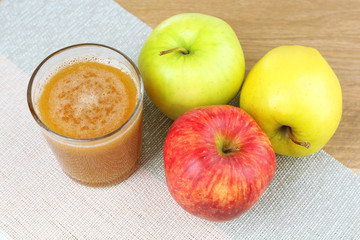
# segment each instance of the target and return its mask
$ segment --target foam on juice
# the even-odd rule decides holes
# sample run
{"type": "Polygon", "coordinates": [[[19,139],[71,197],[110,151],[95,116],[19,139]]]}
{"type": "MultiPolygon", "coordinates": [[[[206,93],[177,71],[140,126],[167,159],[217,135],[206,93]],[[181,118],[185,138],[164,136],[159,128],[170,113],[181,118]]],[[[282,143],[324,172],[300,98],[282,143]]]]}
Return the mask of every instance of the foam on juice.
{"type": "Polygon", "coordinates": [[[49,80],[44,86],[43,90],[38,102],[40,114],[43,122],[52,130],[64,136],[76,138],[91,138],[101,136],[111,132],[118,128],[128,120],[136,107],[137,97],[137,89],[132,79],[126,72],[114,67],[99,62],[91,61],[83,61],[73,60],[73,62],[65,63],[49,80]]]}

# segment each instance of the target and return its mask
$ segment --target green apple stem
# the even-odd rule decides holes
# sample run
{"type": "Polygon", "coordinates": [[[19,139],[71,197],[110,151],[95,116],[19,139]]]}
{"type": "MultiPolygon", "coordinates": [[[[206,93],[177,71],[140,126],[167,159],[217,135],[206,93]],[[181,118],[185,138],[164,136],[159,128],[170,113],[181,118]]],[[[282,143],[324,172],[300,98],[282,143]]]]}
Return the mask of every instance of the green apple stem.
{"type": "Polygon", "coordinates": [[[176,47],[178,48],[169,49],[171,50],[161,51],[159,55],[161,56],[169,53],[177,51],[181,51],[182,53],[182,54],[186,55],[189,54],[189,51],[186,49],[182,47],[176,47]]]}
{"type": "Polygon", "coordinates": [[[290,139],[296,144],[304,147],[308,149],[309,147],[310,149],[311,144],[308,142],[297,142],[299,141],[295,140],[293,134],[292,136],[291,128],[289,127],[285,127],[287,128],[287,132],[290,139]]]}

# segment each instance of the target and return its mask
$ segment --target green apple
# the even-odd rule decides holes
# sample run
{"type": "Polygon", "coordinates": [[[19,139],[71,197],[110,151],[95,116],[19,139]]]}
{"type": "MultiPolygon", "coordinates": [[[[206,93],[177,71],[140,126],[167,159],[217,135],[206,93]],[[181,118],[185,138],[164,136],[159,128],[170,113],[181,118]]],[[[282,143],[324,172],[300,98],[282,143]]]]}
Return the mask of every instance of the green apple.
{"type": "Polygon", "coordinates": [[[302,156],[309,155],[321,149],[335,133],[341,119],[342,111],[342,98],[341,87],[337,77],[327,62],[316,49],[308,47],[293,45],[295,46],[280,46],[270,51],[254,65],[245,80],[240,93],[240,107],[246,111],[253,117],[268,136],[276,153],[293,156],[302,156]]]}
{"type": "Polygon", "coordinates": [[[232,28],[224,21],[216,17],[195,13],[183,13],[169,18],[162,22],[154,29],[145,42],[139,55],[138,64],[143,80],[146,91],[153,102],[165,115],[174,120],[183,113],[198,106],[227,104],[234,98],[239,91],[244,78],[245,66],[244,54],[238,39],[232,28]]]}

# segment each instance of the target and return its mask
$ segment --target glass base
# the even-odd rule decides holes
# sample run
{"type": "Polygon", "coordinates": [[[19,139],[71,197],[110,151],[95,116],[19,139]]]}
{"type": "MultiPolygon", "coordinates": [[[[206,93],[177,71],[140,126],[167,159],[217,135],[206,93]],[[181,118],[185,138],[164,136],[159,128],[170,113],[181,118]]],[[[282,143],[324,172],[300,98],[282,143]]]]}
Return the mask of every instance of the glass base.
{"type": "Polygon", "coordinates": [[[70,175],[69,173],[65,172],[66,175],[74,181],[83,185],[89,186],[92,187],[104,187],[116,185],[127,179],[139,168],[139,164],[137,162],[133,167],[126,172],[120,176],[115,178],[116,179],[111,179],[107,181],[101,182],[88,182],[81,179],[76,178],[70,175]]]}

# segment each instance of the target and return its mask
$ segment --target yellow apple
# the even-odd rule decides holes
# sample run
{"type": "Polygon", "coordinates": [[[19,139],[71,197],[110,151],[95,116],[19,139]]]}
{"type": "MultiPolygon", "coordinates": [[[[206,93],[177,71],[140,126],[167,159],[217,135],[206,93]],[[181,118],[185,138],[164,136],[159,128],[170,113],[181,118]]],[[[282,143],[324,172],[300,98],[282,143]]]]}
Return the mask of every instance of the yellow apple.
{"type": "Polygon", "coordinates": [[[297,156],[303,156],[312,154],[322,148],[334,134],[340,122],[342,113],[342,95],[339,80],[327,62],[315,48],[294,45],[292,46],[281,46],[273,49],[255,64],[246,78],[240,93],[240,107],[246,111],[253,117],[268,136],[276,153],[284,155],[297,156]]]}

